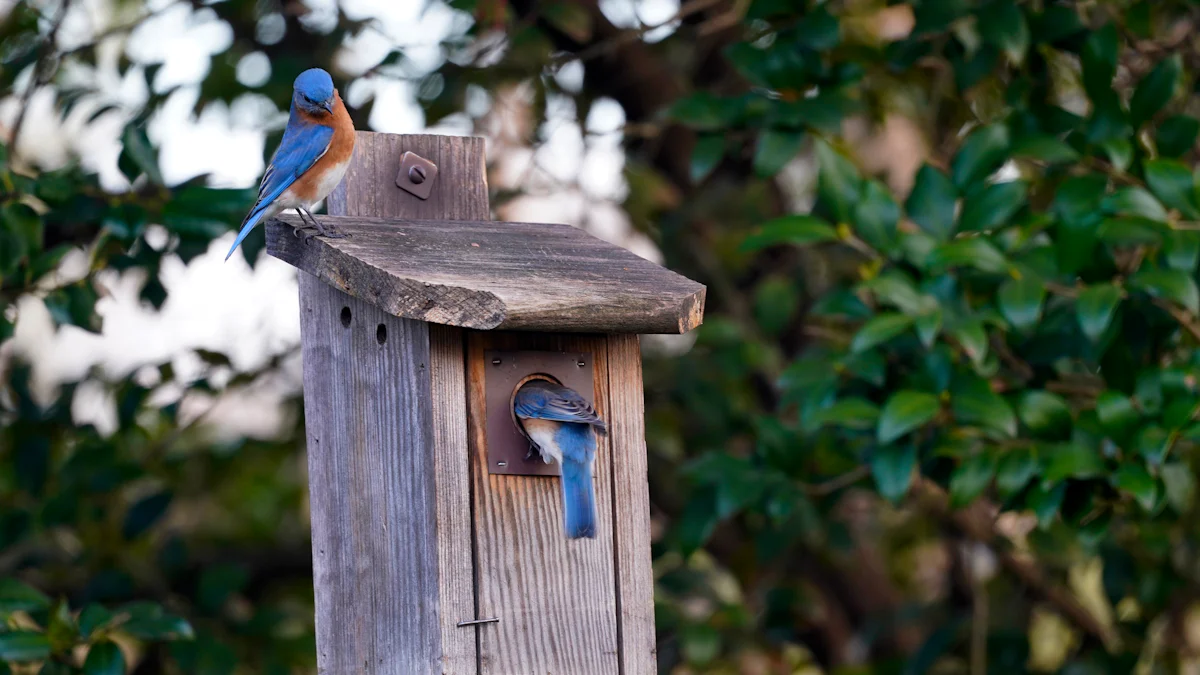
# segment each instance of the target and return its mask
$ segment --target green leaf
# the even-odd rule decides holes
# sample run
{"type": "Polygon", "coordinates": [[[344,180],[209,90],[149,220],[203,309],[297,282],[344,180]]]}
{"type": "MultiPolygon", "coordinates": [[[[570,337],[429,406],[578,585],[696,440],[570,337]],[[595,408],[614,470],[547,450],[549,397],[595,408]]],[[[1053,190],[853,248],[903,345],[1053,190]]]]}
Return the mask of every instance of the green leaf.
{"type": "Polygon", "coordinates": [[[1011,155],[1015,158],[1029,159],[1046,163],[1051,165],[1075,162],[1081,157],[1078,152],[1065,142],[1053,136],[1044,134],[1024,136],[1014,142],[1011,149],[1011,155]]]}
{"type": "Polygon", "coordinates": [[[855,165],[824,141],[818,138],[814,142],[814,151],[819,168],[817,180],[817,194],[820,202],[826,204],[840,222],[850,222],[862,191],[862,179],[855,165]]]}
{"type": "Polygon", "coordinates": [[[1034,512],[1038,519],[1039,527],[1044,529],[1052,523],[1060,508],[1064,499],[1067,487],[1065,483],[1061,483],[1051,486],[1033,486],[1026,501],[1027,506],[1034,512]]]}
{"type": "Polygon", "coordinates": [[[765,178],[774,176],[790,161],[799,153],[805,138],[805,134],[801,132],[770,130],[766,130],[759,134],[753,159],[753,167],[757,175],[765,178]]]}
{"type": "Polygon", "coordinates": [[[863,289],[871,292],[880,303],[898,308],[901,312],[911,315],[921,315],[932,312],[938,308],[937,300],[931,296],[921,293],[910,278],[902,272],[894,270],[887,270],[870,280],[861,284],[863,289]]]}
{"type": "Polygon", "coordinates": [[[757,251],[772,246],[783,244],[802,246],[829,241],[837,239],[836,230],[821,219],[810,215],[790,215],[774,219],[762,225],[759,231],[746,237],[740,249],[747,252],[757,251]]]}
{"type": "Polygon", "coordinates": [[[1104,333],[1111,322],[1122,296],[1121,289],[1111,284],[1100,284],[1086,288],[1080,292],[1076,302],[1077,317],[1081,330],[1091,341],[1096,342],[1104,333]]]}
{"type": "Polygon", "coordinates": [[[1141,417],[1130,399],[1124,395],[1114,391],[1104,391],[1097,397],[1095,407],[1098,419],[1105,432],[1115,439],[1122,439],[1131,431],[1141,417]]]}
{"type": "Polygon", "coordinates": [[[793,280],[779,277],[771,277],[760,283],[754,293],[754,315],[760,327],[769,335],[778,336],[788,327],[801,305],[802,301],[800,292],[793,280]]]}
{"type": "Polygon", "coordinates": [[[98,296],[91,284],[86,280],[59,289],[45,297],[44,304],[58,325],[73,325],[92,332],[99,332],[102,326],[99,316],[95,311],[95,305],[98,300],[98,296]]]}
{"type": "Polygon", "coordinates": [[[913,323],[912,317],[897,313],[882,313],[872,318],[863,325],[853,338],[850,346],[851,352],[857,353],[864,351],[889,340],[907,330],[913,323]]]}
{"type": "Polygon", "coordinates": [[[1051,447],[1043,459],[1044,463],[1042,475],[1044,481],[1055,482],[1070,478],[1082,479],[1095,477],[1104,473],[1105,469],[1103,459],[1095,449],[1082,443],[1065,443],[1051,447]]]}
{"type": "Polygon", "coordinates": [[[916,318],[914,325],[916,331],[919,339],[926,348],[930,348],[933,344],[941,330],[943,319],[943,313],[940,308],[930,313],[921,315],[916,318]]]}
{"type": "Polygon", "coordinates": [[[1160,244],[1166,231],[1165,226],[1157,221],[1137,216],[1125,216],[1104,220],[1096,233],[1107,244],[1120,247],[1124,246],[1153,245],[1160,244]]]}
{"type": "Polygon", "coordinates": [[[83,668],[84,675],[125,675],[125,658],[118,645],[110,641],[104,641],[94,644],[89,650],[83,668]]]}
{"type": "Polygon", "coordinates": [[[1017,418],[1011,406],[1003,397],[991,390],[986,381],[976,379],[970,386],[955,392],[951,399],[951,406],[957,420],[963,424],[976,425],[989,429],[1009,438],[1017,436],[1017,418]]]}
{"type": "Polygon", "coordinates": [[[1200,258],[1200,232],[1192,231],[1172,230],[1167,237],[1164,248],[1166,264],[1171,268],[1189,273],[1195,270],[1198,258],[1200,258]]]}
{"type": "Polygon", "coordinates": [[[1118,468],[1114,477],[1114,482],[1117,488],[1124,492],[1128,493],[1135,498],[1142,507],[1148,511],[1153,509],[1158,497],[1158,483],[1149,473],[1143,465],[1135,463],[1124,463],[1118,468]]]}
{"type": "Polygon", "coordinates": [[[1016,448],[1003,456],[1000,460],[996,473],[996,484],[997,488],[1003,496],[1012,495],[1024,488],[1037,472],[1038,467],[1037,456],[1030,448],[1016,448]]]}
{"type": "Polygon", "coordinates": [[[1112,82],[1116,72],[1119,47],[1119,35],[1113,23],[1107,23],[1100,29],[1092,32],[1085,43],[1080,55],[1083,73],[1084,87],[1090,98],[1094,99],[1111,91],[1112,82]]]}
{"type": "Polygon", "coordinates": [[[8,229],[10,234],[15,235],[20,244],[18,258],[29,256],[41,251],[43,244],[43,224],[41,219],[33,209],[24,203],[16,202],[7,202],[0,211],[4,226],[8,229]]]}
{"type": "Polygon", "coordinates": [[[1017,181],[993,184],[968,196],[964,201],[961,216],[959,220],[959,231],[977,231],[990,230],[1003,225],[1026,203],[1028,187],[1027,182],[1017,181]]]}
{"type": "Polygon", "coordinates": [[[1139,216],[1161,222],[1165,222],[1169,219],[1167,212],[1154,196],[1141,187],[1128,186],[1118,188],[1111,194],[1104,198],[1102,206],[1105,211],[1112,214],[1139,216]]]}
{"type": "Polygon", "coordinates": [[[962,507],[972,502],[986,489],[995,474],[996,464],[994,456],[981,452],[966,459],[955,469],[950,478],[950,488],[951,504],[956,507],[962,507]]]}
{"type": "Polygon", "coordinates": [[[1045,295],[1045,286],[1039,281],[1027,275],[1017,279],[1010,279],[1000,287],[997,297],[1000,311],[1012,326],[1020,331],[1028,331],[1035,327],[1040,319],[1045,295]]]}
{"type": "Polygon", "coordinates": [[[15,579],[3,577],[0,581],[0,615],[7,614],[18,611],[35,611],[48,608],[51,603],[50,598],[38,590],[15,579]]]}
{"type": "Polygon", "coordinates": [[[80,614],[78,622],[80,634],[83,638],[88,639],[97,630],[105,625],[112,620],[113,616],[111,612],[100,604],[92,603],[84,607],[80,614]]]}
{"type": "Polygon", "coordinates": [[[1093,262],[1093,253],[1096,241],[1096,231],[1102,219],[1100,207],[1108,181],[1104,176],[1089,175],[1065,179],[1059,186],[1051,209],[1060,221],[1055,243],[1060,270],[1064,273],[1073,273],[1082,267],[1093,262]]]}
{"type": "Polygon", "coordinates": [[[1003,51],[1011,62],[1018,65],[1022,64],[1030,44],[1030,29],[1023,13],[1014,0],[997,0],[984,6],[978,14],[977,26],[982,38],[1003,51]]]}
{"type": "Polygon", "coordinates": [[[888,444],[932,420],[936,415],[940,407],[937,397],[928,393],[909,390],[902,390],[892,395],[885,404],[880,417],[876,435],[880,443],[888,444]]]}
{"type": "Polygon", "coordinates": [[[699,91],[690,95],[676,100],[667,113],[668,117],[684,125],[698,130],[707,131],[724,132],[729,123],[736,119],[738,113],[734,108],[733,101],[718,97],[706,91],[699,91]]]}
{"type": "Polygon", "coordinates": [[[1171,437],[1166,430],[1159,426],[1151,424],[1143,427],[1139,430],[1135,439],[1135,446],[1140,454],[1152,465],[1157,466],[1163,462],[1172,444],[1171,437]]]}
{"type": "Polygon", "coordinates": [[[123,536],[127,539],[133,539],[139,536],[155,524],[162,515],[164,515],[172,500],[172,494],[168,490],[146,496],[131,506],[126,515],[122,530],[123,536]]]}
{"type": "Polygon", "coordinates": [[[1131,286],[1142,290],[1156,297],[1173,301],[1181,305],[1194,314],[1200,312],[1200,289],[1191,275],[1178,269],[1143,269],[1136,273],[1129,281],[1131,286]]]}
{"type": "Polygon", "coordinates": [[[908,217],[925,231],[939,241],[946,241],[954,231],[955,211],[958,194],[952,182],[939,170],[926,163],[917,174],[914,185],[905,205],[908,217]]]}
{"type": "Polygon", "coordinates": [[[700,134],[693,148],[692,158],[690,166],[690,177],[693,183],[700,183],[711,174],[713,170],[717,167],[724,156],[726,147],[725,134],[700,134]]]}
{"type": "Polygon", "coordinates": [[[825,51],[835,48],[840,42],[840,28],[838,18],[830,14],[825,6],[820,6],[803,15],[794,32],[795,43],[816,51],[825,51]]]}
{"type": "Polygon", "coordinates": [[[890,251],[894,246],[898,221],[900,217],[900,209],[887,188],[875,180],[863,181],[862,193],[855,207],[854,216],[855,231],[865,242],[881,251],[890,251]]]}
{"type": "Polygon", "coordinates": [[[137,178],[139,174],[145,174],[150,181],[157,185],[163,185],[164,181],[159,168],[157,152],[149,140],[144,125],[131,123],[125,127],[122,137],[123,148],[119,158],[118,165],[123,174],[131,181],[137,178]]]}
{"type": "Polygon", "coordinates": [[[1200,211],[1197,207],[1196,189],[1192,172],[1183,164],[1177,161],[1168,159],[1156,159],[1145,162],[1145,179],[1152,193],[1164,204],[1168,207],[1176,209],[1187,219],[1200,219],[1200,211]]]}
{"type": "Polygon", "coordinates": [[[51,654],[51,643],[45,634],[29,631],[20,630],[6,633],[0,633],[0,660],[18,663],[44,660],[51,654]]]}
{"type": "Polygon", "coordinates": [[[999,274],[1008,272],[1008,262],[1003,253],[984,237],[970,237],[957,239],[939,246],[932,251],[927,264],[932,268],[974,267],[980,271],[999,274]]]}
{"type": "Polygon", "coordinates": [[[988,340],[986,331],[982,322],[977,320],[969,320],[960,323],[951,330],[954,338],[958,341],[973,364],[977,367],[983,363],[988,353],[988,340]]]}
{"type": "Polygon", "coordinates": [[[833,425],[857,429],[875,428],[879,415],[879,408],[874,404],[860,397],[851,397],[839,400],[829,407],[818,412],[815,416],[817,423],[824,425],[833,425]]]}
{"type": "Polygon", "coordinates": [[[1021,420],[1028,428],[1036,434],[1044,436],[1063,436],[1068,435],[1072,422],[1070,410],[1065,400],[1056,394],[1041,390],[1031,390],[1023,393],[1018,403],[1018,413],[1021,420]]]}
{"type": "Polygon", "coordinates": [[[1149,120],[1163,108],[1171,99],[1179,83],[1181,68],[1181,59],[1179,54],[1173,54],[1164,60],[1160,61],[1157,66],[1140,81],[1130,101],[1129,107],[1131,123],[1136,127],[1149,120]]]}
{"type": "Polygon", "coordinates": [[[1175,511],[1182,514],[1189,512],[1193,504],[1196,488],[1196,480],[1189,466],[1183,463],[1176,462],[1162,466],[1160,473],[1164,484],[1166,495],[1166,499],[1175,511]]]}
{"type": "Polygon", "coordinates": [[[153,602],[134,602],[122,608],[121,613],[127,615],[127,619],[119,627],[122,631],[140,639],[151,640],[168,640],[193,637],[193,631],[189,623],[182,618],[166,612],[162,606],[153,602]]]}
{"type": "Polygon", "coordinates": [[[911,483],[916,464],[917,454],[915,446],[907,444],[903,446],[886,446],[878,448],[871,459],[870,467],[880,495],[895,503],[905,496],[911,483]]]}
{"type": "Polygon", "coordinates": [[[1132,163],[1133,157],[1133,147],[1128,137],[1123,135],[1105,140],[1100,144],[1109,158],[1110,162],[1117,171],[1122,173],[1126,171],[1132,163]]]}
{"type": "Polygon", "coordinates": [[[963,190],[988,177],[1001,166],[1007,157],[1009,142],[1008,128],[1004,124],[996,123],[977,128],[969,134],[951,164],[951,175],[954,185],[963,190]]]}
{"type": "Polygon", "coordinates": [[[1187,153],[1194,147],[1197,137],[1200,133],[1200,120],[1187,115],[1178,115],[1167,118],[1155,127],[1155,142],[1159,155],[1165,157],[1178,157],[1187,153]]]}

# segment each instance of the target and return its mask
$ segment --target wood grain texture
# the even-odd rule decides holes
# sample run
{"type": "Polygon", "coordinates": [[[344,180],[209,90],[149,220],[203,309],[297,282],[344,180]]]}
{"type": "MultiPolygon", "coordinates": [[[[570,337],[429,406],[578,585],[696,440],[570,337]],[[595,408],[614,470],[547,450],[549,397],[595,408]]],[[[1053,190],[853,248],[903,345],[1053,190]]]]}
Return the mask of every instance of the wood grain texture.
{"type": "Polygon", "coordinates": [[[559,478],[489,474],[486,467],[484,386],[486,349],[532,349],[586,351],[593,353],[595,390],[591,393],[599,415],[609,420],[607,350],[605,337],[468,332],[468,386],[473,495],[476,522],[477,598],[480,615],[501,617],[493,630],[481,632],[480,649],[481,675],[553,674],[558,675],[611,675],[619,673],[613,539],[611,448],[607,437],[599,437],[594,472],[598,528],[596,539],[568,540],[564,534],[559,478]]]}
{"type": "Polygon", "coordinates": [[[501,329],[553,332],[649,333],[683,334],[701,324],[706,287],[569,225],[493,222],[481,220],[433,220],[324,217],[350,237],[335,239],[297,239],[288,224],[299,224],[299,218],[287,216],[266,226],[268,253],[396,316],[482,330],[501,329]]]}
{"type": "Polygon", "coordinates": [[[419,507],[435,501],[430,382],[428,324],[390,316],[309,276],[300,275],[306,425],[311,503],[318,668],[321,673],[442,674],[441,630],[436,611],[413,611],[414,607],[438,607],[439,597],[435,509],[419,507]],[[349,308],[350,325],[342,326],[343,308],[349,308]],[[381,325],[387,336],[381,345],[377,338],[381,325]]]}
{"type": "Polygon", "coordinates": [[[640,343],[637,335],[614,335],[608,337],[609,414],[612,455],[614,522],[614,546],[621,675],[653,675],[657,674],[656,643],[647,460],[645,440],[644,405],[640,343]]]}
{"type": "MultiPolygon", "coordinates": [[[[463,335],[458,329],[398,318],[349,296],[308,274],[300,274],[301,316],[312,509],[319,673],[363,673],[456,675],[478,672],[476,632],[488,626],[459,628],[457,622],[475,618],[463,335]],[[342,307],[350,308],[350,327],[342,325],[342,307]],[[387,332],[380,344],[379,325],[387,332]]],[[[329,212],[337,215],[485,219],[489,216],[482,139],[437,136],[399,136],[358,132],[355,150],[345,179],[328,199],[329,212]],[[405,149],[441,159],[440,187],[424,202],[395,186],[395,173],[405,149]]]]}
{"type": "Polygon", "coordinates": [[[344,180],[327,198],[327,210],[330,215],[382,217],[422,220],[490,220],[490,213],[486,173],[484,140],[479,137],[466,137],[431,135],[403,135],[358,131],[353,159],[344,180]],[[404,151],[410,151],[434,162],[438,167],[437,182],[427,200],[421,200],[396,186],[395,180],[404,151]]]}
{"type": "Polygon", "coordinates": [[[436,479],[436,515],[439,604],[437,609],[442,638],[442,671],[445,675],[474,674],[478,670],[477,631],[491,630],[489,625],[458,627],[457,622],[480,618],[476,616],[467,429],[467,401],[463,330],[429,323],[433,422],[433,460],[436,479]]]}

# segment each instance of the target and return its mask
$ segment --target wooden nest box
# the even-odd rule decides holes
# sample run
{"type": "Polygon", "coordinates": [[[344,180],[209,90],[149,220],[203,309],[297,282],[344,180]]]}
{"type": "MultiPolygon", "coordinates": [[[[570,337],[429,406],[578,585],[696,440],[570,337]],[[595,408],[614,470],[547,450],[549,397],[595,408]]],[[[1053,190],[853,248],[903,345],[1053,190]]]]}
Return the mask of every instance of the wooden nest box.
{"type": "Polygon", "coordinates": [[[299,282],[319,670],[322,674],[466,675],[652,675],[657,672],[639,333],[684,333],[702,322],[705,287],[567,225],[491,222],[482,139],[359,133],[351,166],[320,219],[349,237],[305,240],[294,235],[292,215],[266,227],[268,253],[302,270],[299,282]],[[529,446],[512,423],[511,396],[518,383],[532,375],[549,376],[589,397],[610,431],[599,439],[594,474],[598,527],[597,538],[570,540],[564,535],[557,465],[524,459],[529,446]]]}

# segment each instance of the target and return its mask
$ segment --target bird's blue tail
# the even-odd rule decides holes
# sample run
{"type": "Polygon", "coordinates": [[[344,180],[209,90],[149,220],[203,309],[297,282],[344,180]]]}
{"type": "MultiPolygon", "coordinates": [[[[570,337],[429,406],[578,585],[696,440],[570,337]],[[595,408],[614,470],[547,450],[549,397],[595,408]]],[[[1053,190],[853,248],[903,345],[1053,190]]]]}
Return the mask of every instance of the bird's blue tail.
{"type": "Polygon", "coordinates": [[[591,472],[588,466],[582,463],[566,460],[562,466],[562,485],[565,529],[567,538],[595,538],[596,532],[595,499],[591,472]]]}
{"type": "Polygon", "coordinates": [[[227,261],[234,251],[252,230],[266,212],[266,208],[260,208],[251,213],[244,223],[242,228],[226,256],[225,259],[227,261]]]}

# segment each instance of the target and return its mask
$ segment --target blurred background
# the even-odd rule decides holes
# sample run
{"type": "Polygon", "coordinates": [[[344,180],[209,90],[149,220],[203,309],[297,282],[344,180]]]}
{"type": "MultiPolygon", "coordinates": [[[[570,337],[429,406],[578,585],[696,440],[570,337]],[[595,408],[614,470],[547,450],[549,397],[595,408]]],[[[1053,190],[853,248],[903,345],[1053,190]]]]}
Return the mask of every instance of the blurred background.
{"type": "Polygon", "coordinates": [[[7,0],[0,12],[0,522],[0,673],[315,673],[312,586],[295,270],[264,254],[261,228],[222,263],[285,123],[293,78],[311,65],[329,69],[360,130],[483,135],[495,219],[570,223],[708,285],[706,323],[690,336],[643,337],[659,666],[667,674],[1200,673],[1200,533],[1193,496],[1200,410],[1199,200],[1196,175],[1200,2],[1176,0],[7,0]]]}

